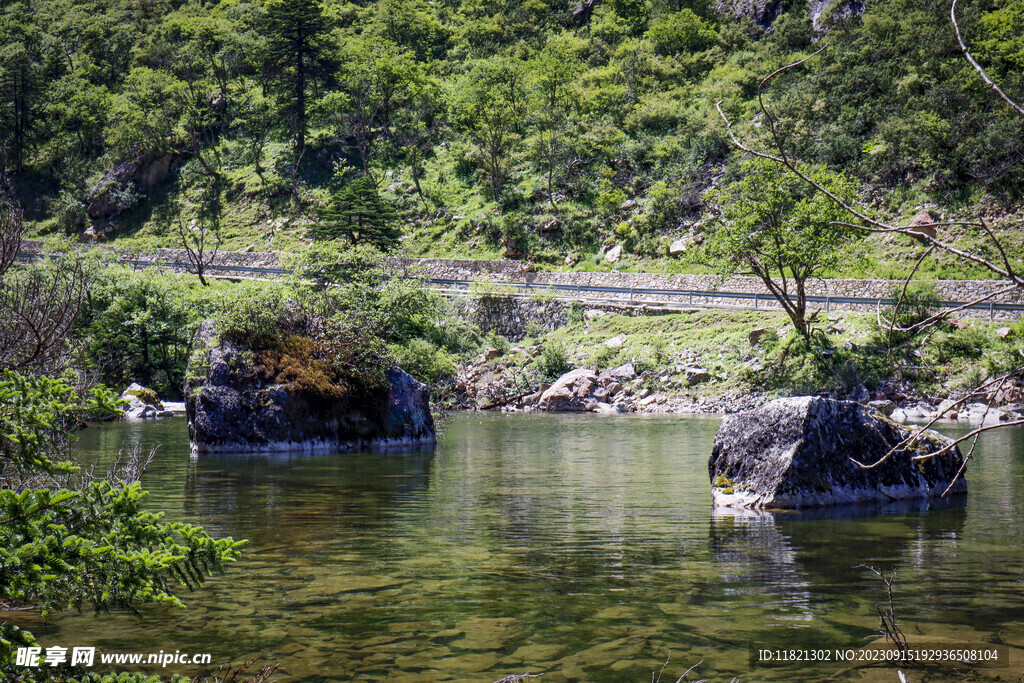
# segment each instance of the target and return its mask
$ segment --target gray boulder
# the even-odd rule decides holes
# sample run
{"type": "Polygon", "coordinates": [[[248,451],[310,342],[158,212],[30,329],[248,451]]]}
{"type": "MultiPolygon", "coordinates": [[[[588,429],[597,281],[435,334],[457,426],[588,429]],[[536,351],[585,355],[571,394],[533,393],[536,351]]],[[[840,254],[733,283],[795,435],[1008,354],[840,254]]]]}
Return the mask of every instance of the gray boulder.
{"type": "MultiPolygon", "coordinates": [[[[597,374],[593,370],[581,368],[565,373],[548,389],[542,395],[539,402],[539,409],[547,411],[585,411],[593,409],[598,402],[598,398],[593,395],[599,387],[597,374]]],[[[602,399],[607,397],[607,392],[603,393],[602,399]]]]}
{"type": "Polygon", "coordinates": [[[630,362],[614,368],[602,371],[598,377],[603,381],[616,381],[620,383],[636,378],[637,374],[634,364],[630,362]]]}
{"type": "Polygon", "coordinates": [[[212,321],[200,326],[196,350],[189,365],[185,405],[193,452],[331,451],[434,444],[435,435],[427,387],[398,368],[388,369],[384,383],[378,386],[358,386],[339,382],[331,387],[306,387],[294,381],[279,382],[268,369],[260,366],[258,357],[249,346],[236,340],[218,338],[212,321]]]}
{"type": "Polygon", "coordinates": [[[123,418],[128,420],[145,419],[172,416],[171,412],[166,410],[154,390],[144,387],[137,383],[133,383],[122,392],[120,399],[126,402],[123,418]]]}
{"type": "MultiPolygon", "coordinates": [[[[776,399],[756,409],[726,417],[715,438],[708,466],[714,502],[717,506],[778,509],[829,506],[843,504],[916,499],[940,496],[957,476],[963,461],[961,453],[955,446],[945,453],[927,460],[915,461],[911,457],[936,452],[952,441],[933,431],[904,427],[891,421],[876,410],[853,402],[814,397],[776,399]],[[891,449],[912,436],[912,440],[877,467],[865,470],[851,461],[851,457],[867,465],[880,461],[891,449]]],[[[950,492],[954,494],[967,493],[966,481],[960,476],[950,492]]]]}
{"type": "Polygon", "coordinates": [[[117,216],[130,207],[125,201],[135,201],[134,192],[145,193],[166,181],[180,157],[175,151],[170,152],[148,153],[136,152],[109,172],[104,178],[91,188],[88,200],[87,214],[93,219],[107,219],[117,216]]]}

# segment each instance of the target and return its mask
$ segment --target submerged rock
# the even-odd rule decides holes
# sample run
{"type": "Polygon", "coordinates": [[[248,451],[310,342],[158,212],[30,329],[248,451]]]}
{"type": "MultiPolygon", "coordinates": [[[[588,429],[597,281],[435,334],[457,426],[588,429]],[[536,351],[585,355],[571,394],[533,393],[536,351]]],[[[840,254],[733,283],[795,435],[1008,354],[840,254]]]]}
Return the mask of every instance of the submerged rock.
{"type": "MultiPolygon", "coordinates": [[[[957,475],[964,460],[957,447],[928,460],[914,461],[912,457],[937,452],[952,440],[933,431],[900,426],[872,408],[852,402],[813,397],[780,398],[755,409],[725,418],[716,436],[708,465],[714,503],[718,506],[779,509],[926,498],[941,495],[957,475]],[[906,439],[911,439],[876,468],[864,469],[851,461],[851,457],[866,465],[873,464],[906,439]]],[[[952,494],[966,493],[966,482],[961,476],[950,490],[952,494]]]]}
{"type": "Polygon", "coordinates": [[[263,452],[297,450],[338,450],[434,444],[435,435],[427,387],[400,369],[391,367],[386,374],[386,381],[377,386],[363,387],[340,381],[329,386],[308,386],[296,381],[283,381],[260,362],[260,354],[241,341],[218,338],[210,321],[200,327],[196,352],[190,362],[185,391],[189,432],[193,452],[263,452]]]}

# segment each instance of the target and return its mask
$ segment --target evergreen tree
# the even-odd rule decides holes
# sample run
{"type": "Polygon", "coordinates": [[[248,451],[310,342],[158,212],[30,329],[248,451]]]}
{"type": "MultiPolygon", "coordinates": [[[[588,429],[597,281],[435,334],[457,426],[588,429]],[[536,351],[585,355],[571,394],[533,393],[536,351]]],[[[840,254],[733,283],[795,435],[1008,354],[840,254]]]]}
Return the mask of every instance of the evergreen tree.
{"type": "Polygon", "coordinates": [[[327,207],[320,212],[321,223],[313,229],[319,238],[329,239],[346,238],[353,244],[371,244],[384,251],[396,247],[402,232],[397,224],[398,215],[394,207],[389,204],[366,177],[360,177],[340,187],[332,193],[327,207]]]}
{"type": "Polygon", "coordinates": [[[268,81],[279,88],[289,127],[293,134],[296,152],[304,150],[307,127],[308,96],[312,87],[333,72],[330,56],[329,23],[322,6],[317,0],[270,0],[265,7],[265,20],[263,28],[266,38],[265,67],[268,81]]]}

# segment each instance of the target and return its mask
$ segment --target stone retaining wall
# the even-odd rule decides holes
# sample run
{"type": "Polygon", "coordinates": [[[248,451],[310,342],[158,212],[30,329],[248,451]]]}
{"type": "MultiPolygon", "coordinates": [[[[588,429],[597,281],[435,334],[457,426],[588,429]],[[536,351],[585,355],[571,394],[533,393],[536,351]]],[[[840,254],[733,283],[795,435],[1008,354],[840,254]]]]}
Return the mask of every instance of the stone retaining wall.
{"type": "MultiPolygon", "coordinates": [[[[650,273],[589,272],[534,272],[524,263],[510,260],[426,259],[395,258],[391,261],[405,272],[435,279],[501,282],[525,282],[540,288],[549,285],[688,290],[733,292],[759,295],[758,308],[775,309],[780,308],[759,279],[750,277],[731,277],[724,280],[712,275],[678,275],[650,273]]],[[[810,296],[849,297],[883,299],[903,282],[883,279],[815,279],[806,284],[810,296]]],[[[994,280],[939,280],[935,285],[936,291],[944,301],[968,301],[992,294],[1006,287],[1006,282],[994,280]]],[[[265,268],[282,268],[279,252],[251,252],[225,251],[219,253],[209,271],[217,275],[217,266],[265,268]]],[[[706,306],[710,305],[752,307],[752,302],[748,299],[643,295],[642,302],[671,304],[677,306],[706,306]]],[[[188,258],[183,249],[160,249],[145,253],[107,247],[118,252],[122,258],[180,264],[180,271],[187,268],[188,258]]],[[[1024,304],[1024,291],[1018,289],[992,297],[991,301],[998,303],[1024,304]]],[[[835,305],[827,307],[839,310],[875,310],[876,305],[835,305]]],[[[599,298],[630,303],[629,294],[601,293],[599,298]]],[[[991,318],[997,320],[1017,319],[1020,313],[995,311],[991,318]]],[[[23,251],[38,254],[41,250],[39,242],[25,241],[23,251]]],[[[963,314],[988,318],[990,311],[976,309],[963,314]]]]}
{"type": "MultiPolygon", "coordinates": [[[[520,263],[509,261],[484,261],[429,259],[406,259],[408,263],[416,262],[426,276],[437,279],[470,280],[486,279],[491,282],[525,282],[542,289],[546,285],[648,289],[666,289],[731,292],[761,295],[758,307],[777,309],[778,305],[759,279],[751,277],[731,277],[724,280],[712,275],[679,275],[647,273],[589,272],[529,272],[520,263]]],[[[816,279],[806,283],[809,296],[885,299],[895,287],[902,287],[902,281],[879,279],[816,279]]],[[[934,288],[942,300],[965,302],[995,293],[1007,287],[1006,282],[995,280],[938,280],[934,288]]],[[[636,295],[635,299],[686,306],[726,305],[752,307],[750,299],[739,299],[646,295],[636,295]]],[[[992,297],[994,303],[1024,304],[1024,291],[1018,289],[992,297]]],[[[838,310],[874,310],[876,305],[833,304],[829,307],[838,310]]],[[[997,320],[1016,319],[1020,313],[995,311],[992,317],[997,320]]],[[[989,311],[976,309],[963,314],[989,318],[989,311]]],[[[601,293],[599,297],[628,299],[628,295],[601,293]]]]}

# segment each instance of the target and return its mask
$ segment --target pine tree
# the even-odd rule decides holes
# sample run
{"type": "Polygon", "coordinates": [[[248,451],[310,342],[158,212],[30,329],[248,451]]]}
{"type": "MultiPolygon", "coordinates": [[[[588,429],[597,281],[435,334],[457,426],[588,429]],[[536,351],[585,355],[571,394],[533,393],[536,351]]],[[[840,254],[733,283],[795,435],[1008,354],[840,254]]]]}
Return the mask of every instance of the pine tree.
{"type": "Polygon", "coordinates": [[[313,229],[319,238],[328,239],[346,238],[353,244],[370,244],[382,250],[387,250],[396,247],[402,234],[397,224],[398,213],[390,203],[380,196],[377,190],[366,177],[360,177],[338,188],[332,193],[327,207],[320,212],[321,223],[313,229]]]}
{"type": "Polygon", "coordinates": [[[265,67],[268,80],[280,89],[289,127],[293,133],[296,151],[300,152],[304,149],[307,126],[308,93],[316,81],[325,79],[333,70],[330,55],[329,22],[318,0],[269,0],[266,5],[263,31],[267,39],[265,67]]]}

